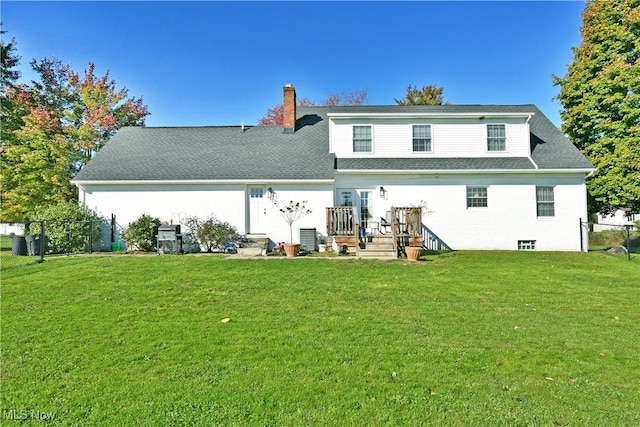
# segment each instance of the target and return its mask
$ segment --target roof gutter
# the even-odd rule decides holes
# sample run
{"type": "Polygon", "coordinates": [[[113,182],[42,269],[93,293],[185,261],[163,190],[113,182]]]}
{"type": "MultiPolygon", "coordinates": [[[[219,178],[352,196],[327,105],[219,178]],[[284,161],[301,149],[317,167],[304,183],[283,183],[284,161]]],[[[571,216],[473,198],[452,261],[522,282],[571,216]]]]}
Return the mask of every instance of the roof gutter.
{"type": "Polygon", "coordinates": [[[94,185],[196,185],[219,184],[264,184],[268,183],[289,184],[297,184],[301,183],[308,184],[334,184],[334,179],[311,179],[307,180],[303,179],[256,179],[252,180],[240,179],[233,179],[223,180],[225,179],[211,180],[204,179],[200,180],[99,180],[72,180],[71,182],[77,186],[94,185]]]}
{"type": "Polygon", "coordinates": [[[477,118],[482,119],[490,117],[527,118],[527,123],[535,113],[533,112],[475,112],[471,113],[464,112],[456,113],[434,112],[407,112],[393,113],[341,112],[328,112],[327,115],[330,118],[339,118],[343,119],[352,118],[432,118],[477,118]]]}
{"type": "Polygon", "coordinates": [[[336,170],[336,173],[347,174],[355,173],[360,174],[378,174],[395,175],[418,174],[440,175],[441,174],[530,174],[543,174],[551,173],[555,174],[559,173],[564,174],[592,174],[594,169],[540,169],[536,167],[536,169],[453,169],[431,170],[418,169],[408,170],[354,169],[342,169],[336,170]]]}

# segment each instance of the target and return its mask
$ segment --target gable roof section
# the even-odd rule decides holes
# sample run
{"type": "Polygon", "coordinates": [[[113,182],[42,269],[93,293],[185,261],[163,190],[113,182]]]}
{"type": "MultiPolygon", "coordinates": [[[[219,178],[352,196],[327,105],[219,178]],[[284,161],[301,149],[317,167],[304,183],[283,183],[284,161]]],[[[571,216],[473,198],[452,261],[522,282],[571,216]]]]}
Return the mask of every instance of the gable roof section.
{"type": "Polygon", "coordinates": [[[181,181],[214,180],[316,180],[333,179],[333,155],[329,154],[328,133],[326,119],[321,109],[307,114],[302,110],[297,124],[298,128],[295,133],[284,134],[281,127],[245,127],[244,132],[240,126],[214,127],[170,127],[164,128],[142,127],[123,127],[98,154],[76,175],[75,182],[100,181],[181,181]]]}
{"type": "Polygon", "coordinates": [[[593,165],[545,115],[534,105],[533,106],[535,113],[530,122],[531,144],[531,156],[537,165],[539,169],[587,169],[591,170],[595,169],[593,165]]]}

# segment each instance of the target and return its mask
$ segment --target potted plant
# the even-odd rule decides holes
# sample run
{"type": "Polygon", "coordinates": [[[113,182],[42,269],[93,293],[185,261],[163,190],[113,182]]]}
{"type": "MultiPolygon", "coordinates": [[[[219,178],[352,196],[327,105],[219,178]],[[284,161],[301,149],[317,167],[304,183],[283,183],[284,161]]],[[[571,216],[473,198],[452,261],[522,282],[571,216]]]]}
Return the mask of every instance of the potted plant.
{"type": "Polygon", "coordinates": [[[408,260],[417,261],[418,261],[422,252],[422,247],[418,246],[406,246],[405,249],[406,254],[408,260]]]}
{"type": "Polygon", "coordinates": [[[293,223],[298,220],[311,213],[311,210],[307,209],[307,201],[299,202],[290,201],[286,206],[279,208],[280,212],[284,219],[288,223],[290,230],[290,243],[284,245],[285,251],[288,257],[296,257],[300,248],[300,243],[293,244],[293,223]]]}

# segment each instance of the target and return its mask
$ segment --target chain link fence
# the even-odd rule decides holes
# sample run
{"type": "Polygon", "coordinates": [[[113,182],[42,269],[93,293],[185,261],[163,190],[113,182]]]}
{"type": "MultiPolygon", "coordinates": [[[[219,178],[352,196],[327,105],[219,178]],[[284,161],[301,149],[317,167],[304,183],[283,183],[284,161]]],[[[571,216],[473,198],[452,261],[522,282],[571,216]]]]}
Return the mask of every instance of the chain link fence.
{"type": "Polygon", "coordinates": [[[637,222],[635,224],[631,223],[625,224],[611,224],[605,223],[593,224],[589,233],[589,248],[592,250],[607,250],[614,253],[619,253],[626,254],[630,260],[632,254],[636,254],[640,253],[640,228],[637,222]]]}
{"type": "Polygon", "coordinates": [[[111,216],[111,220],[72,221],[59,221],[47,220],[31,222],[25,225],[23,234],[0,235],[0,266],[2,270],[44,261],[46,257],[64,255],[100,252],[109,252],[119,250],[119,240],[117,234],[115,216],[111,216]]]}

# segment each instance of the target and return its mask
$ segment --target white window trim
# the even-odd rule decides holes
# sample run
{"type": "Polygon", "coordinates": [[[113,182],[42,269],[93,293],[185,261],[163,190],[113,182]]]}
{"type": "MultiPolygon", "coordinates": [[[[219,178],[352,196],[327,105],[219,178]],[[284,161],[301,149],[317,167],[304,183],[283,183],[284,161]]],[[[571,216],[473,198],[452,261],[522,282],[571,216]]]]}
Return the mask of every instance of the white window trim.
{"type": "Polygon", "coordinates": [[[351,124],[351,148],[352,154],[357,155],[369,155],[374,154],[375,150],[374,135],[374,124],[363,123],[361,124],[351,124]],[[354,138],[353,133],[355,127],[369,127],[371,131],[371,151],[355,151],[354,146],[354,138]]]}
{"type": "Polygon", "coordinates": [[[467,210],[485,210],[489,208],[489,186],[487,185],[466,185],[465,188],[465,205],[467,210]],[[469,188],[485,188],[486,190],[486,202],[487,200],[486,206],[469,206],[469,197],[468,192],[469,188]]]}
{"type": "Polygon", "coordinates": [[[508,127],[506,123],[500,123],[494,122],[496,123],[486,123],[484,129],[485,133],[484,137],[485,145],[485,149],[488,154],[503,153],[508,153],[509,149],[508,127]],[[488,131],[488,127],[491,125],[499,125],[504,126],[505,132],[505,150],[489,150],[488,131]]]}
{"type": "MultiPolygon", "coordinates": [[[[540,220],[555,220],[557,217],[557,209],[556,190],[555,192],[556,186],[552,185],[535,185],[535,198],[536,218],[540,220]],[[553,199],[553,215],[539,215],[538,210],[538,202],[539,204],[537,190],[540,187],[547,187],[552,189],[553,199]]],[[[545,203],[550,203],[549,201],[545,203]]]]}
{"type": "Polygon", "coordinates": [[[433,154],[434,150],[434,127],[432,123],[411,123],[411,145],[410,150],[413,155],[429,154],[433,154]],[[413,132],[414,126],[429,126],[430,130],[430,150],[422,151],[414,151],[413,142],[414,141],[413,132]]]}

